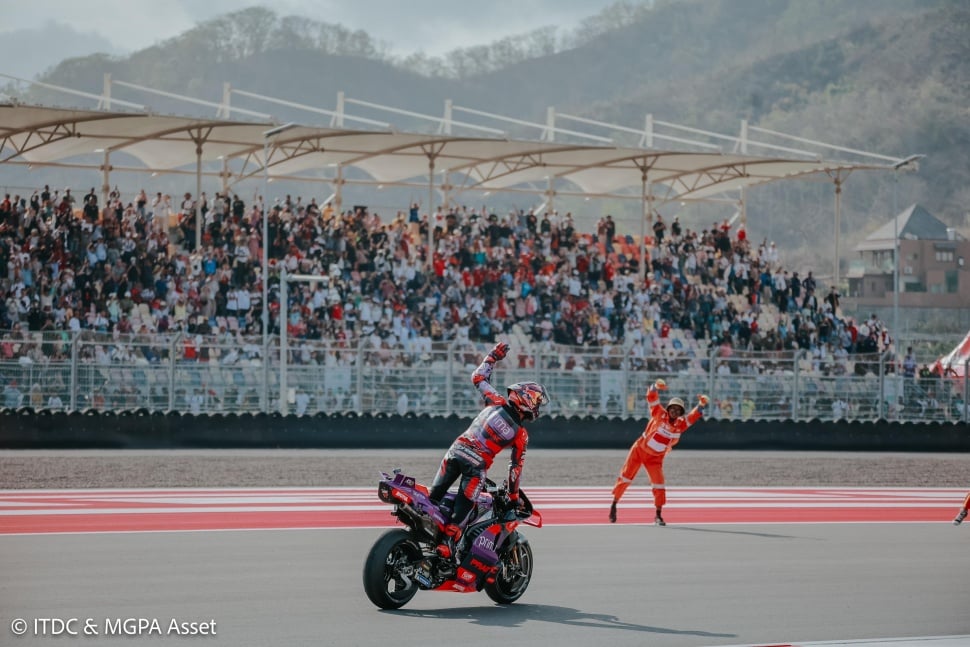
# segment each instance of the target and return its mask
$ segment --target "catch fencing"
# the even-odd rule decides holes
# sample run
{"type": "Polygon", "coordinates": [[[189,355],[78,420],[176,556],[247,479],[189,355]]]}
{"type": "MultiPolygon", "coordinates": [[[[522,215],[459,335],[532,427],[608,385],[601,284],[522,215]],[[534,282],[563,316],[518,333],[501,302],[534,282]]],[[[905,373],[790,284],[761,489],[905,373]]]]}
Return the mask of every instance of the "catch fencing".
{"type": "MultiPolygon", "coordinates": [[[[308,416],[321,412],[449,416],[473,416],[482,405],[469,377],[491,345],[460,341],[434,344],[417,340],[403,347],[374,336],[357,345],[291,340],[282,363],[277,339],[246,338],[236,334],[207,335],[163,334],[125,335],[84,331],[76,333],[7,331],[0,334],[0,378],[2,406],[9,409],[81,411],[177,411],[201,414],[275,412],[308,416]]],[[[507,359],[497,365],[491,382],[500,388],[515,381],[534,380],[544,384],[552,399],[546,415],[642,418],[649,415],[644,393],[657,378],[663,378],[670,389],[662,397],[681,397],[692,407],[701,393],[711,396],[708,418],[731,420],[837,420],[968,421],[970,386],[966,377],[903,376],[900,361],[888,354],[840,356],[808,351],[750,352],[692,344],[648,349],[614,346],[579,348],[546,343],[518,344],[507,359]]],[[[917,357],[919,367],[930,365],[936,358],[917,357]]]]}

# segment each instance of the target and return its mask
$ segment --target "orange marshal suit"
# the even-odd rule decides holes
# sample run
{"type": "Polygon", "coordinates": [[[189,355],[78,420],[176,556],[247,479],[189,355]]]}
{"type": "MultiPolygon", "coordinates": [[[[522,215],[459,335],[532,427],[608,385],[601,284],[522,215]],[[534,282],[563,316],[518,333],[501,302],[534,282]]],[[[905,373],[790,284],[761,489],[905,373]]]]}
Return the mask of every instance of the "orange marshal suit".
{"type": "Polygon", "coordinates": [[[665,482],[663,471],[663,459],[679,441],[682,433],[699,420],[703,415],[701,409],[696,407],[685,415],[672,422],[666,410],[660,403],[660,398],[656,387],[652,384],[645,395],[650,408],[651,418],[642,434],[632,445],[612,492],[614,499],[618,502],[635,477],[641,466],[645,468],[650,478],[655,506],[660,509],[666,502],[665,482]]]}

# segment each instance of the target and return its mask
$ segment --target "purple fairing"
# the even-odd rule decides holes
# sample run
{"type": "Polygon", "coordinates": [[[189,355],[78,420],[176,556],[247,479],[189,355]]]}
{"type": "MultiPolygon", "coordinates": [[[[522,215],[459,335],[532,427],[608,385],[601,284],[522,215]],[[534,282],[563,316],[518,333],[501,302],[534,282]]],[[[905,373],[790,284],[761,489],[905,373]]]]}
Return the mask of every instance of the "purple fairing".
{"type": "Polygon", "coordinates": [[[470,549],[470,555],[478,559],[483,563],[487,565],[492,565],[498,563],[498,556],[495,550],[497,538],[495,533],[487,530],[476,537],[470,549]]]}
{"type": "MultiPolygon", "coordinates": [[[[441,526],[447,523],[446,512],[450,511],[454,503],[455,495],[452,491],[445,494],[440,507],[432,502],[423,487],[419,489],[416,480],[412,477],[399,473],[392,475],[382,472],[382,478],[395,488],[408,495],[412,502],[412,507],[425,513],[441,526]]],[[[491,494],[483,493],[478,496],[477,506],[479,513],[492,509],[492,504],[491,494]]]]}

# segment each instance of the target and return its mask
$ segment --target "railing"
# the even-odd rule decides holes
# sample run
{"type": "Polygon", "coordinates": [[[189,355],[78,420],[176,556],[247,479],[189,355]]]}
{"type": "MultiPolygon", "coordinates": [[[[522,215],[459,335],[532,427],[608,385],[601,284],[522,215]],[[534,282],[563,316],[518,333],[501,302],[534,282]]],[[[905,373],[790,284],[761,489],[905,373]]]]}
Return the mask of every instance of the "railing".
{"type": "MultiPolygon", "coordinates": [[[[275,338],[264,348],[260,339],[226,335],[123,335],[85,331],[72,335],[64,332],[26,333],[0,333],[0,403],[3,407],[59,410],[176,411],[211,413],[275,411],[305,415],[340,412],[471,417],[481,405],[469,376],[490,346],[463,341],[430,344],[428,340],[414,340],[401,347],[373,337],[356,346],[298,340],[287,352],[287,392],[280,402],[280,355],[275,338]]],[[[582,348],[536,343],[528,351],[514,352],[496,367],[492,383],[500,387],[516,381],[535,380],[545,385],[552,398],[547,414],[565,416],[645,417],[648,413],[643,393],[656,378],[663,377],[670,388],[667,395],[685,398],[690,408],[702,392],[712,397],[707,416],[722,419],[869,420],[968,421],[970,386],[966,377],[904,377],[897,372],[897,363],[890,354],[822,357],[804,350],[763,353],[744,352],[721,347],[709,348],[689,340],[687,344],[658,344],[659,350],[642,353],[618,346],[582,348]]]]}

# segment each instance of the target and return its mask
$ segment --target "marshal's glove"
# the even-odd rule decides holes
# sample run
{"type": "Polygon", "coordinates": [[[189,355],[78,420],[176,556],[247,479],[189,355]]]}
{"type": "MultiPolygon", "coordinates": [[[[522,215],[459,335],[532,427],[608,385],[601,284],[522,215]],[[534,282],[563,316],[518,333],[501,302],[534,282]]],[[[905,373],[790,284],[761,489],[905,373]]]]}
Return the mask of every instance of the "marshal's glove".
{"type": "Polygon", "coordinates": [[[495,346],[488,354],[486,357],[486,361],[490,361],[490,363],[494,363],[503,359],[506,357],[510,347],[508,343],[500,342],[495,345],[495,346]]]}
{"type": "Polygon", "coordinates": [[[702,394],[698,396],[698,405],[703,411],[709,404],[709,400],[708,396],[702,394]]]}
{"type": "Polygon", "coordinates": [[[662,391],[667,389],[667,385],[663,379],[657,379],[654,384],[654,386],[657,390],[662,391]]]}

